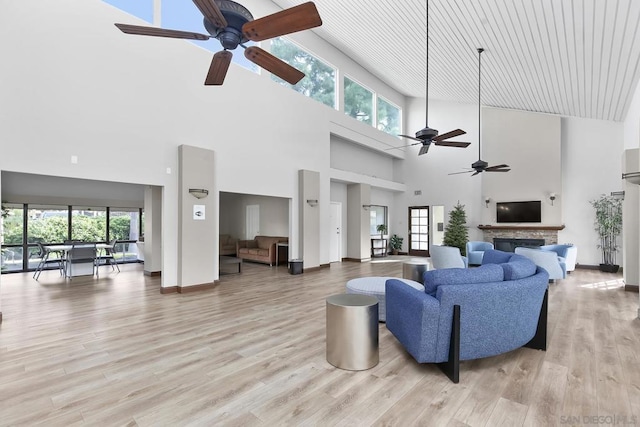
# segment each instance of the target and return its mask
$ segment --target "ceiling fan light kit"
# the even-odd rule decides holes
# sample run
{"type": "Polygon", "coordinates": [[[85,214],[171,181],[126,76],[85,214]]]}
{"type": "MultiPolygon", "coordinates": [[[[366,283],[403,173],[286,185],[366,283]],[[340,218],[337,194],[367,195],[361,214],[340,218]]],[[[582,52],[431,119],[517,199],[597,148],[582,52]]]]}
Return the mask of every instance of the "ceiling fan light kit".
{"type": "Polygon", "coordinates": [[[240,46],[245,49],[245,58],[293,85],[299,82],[305,74],[257,46],[245,47],[244,43],[250,41],[261,41],[312,28],[323,25],[314,2],[307,2],[255,20],[249,10],[240,4],[230,0],[192,0],[203,15],[204,26],[209,35],[192,32],[116,23],[116,27],[127,34],[186,39],[199,40],[218,39],[224,50],[218,52],[214,55],[204,85],[223,85],[232,57],[231,51],[240,46]]]}

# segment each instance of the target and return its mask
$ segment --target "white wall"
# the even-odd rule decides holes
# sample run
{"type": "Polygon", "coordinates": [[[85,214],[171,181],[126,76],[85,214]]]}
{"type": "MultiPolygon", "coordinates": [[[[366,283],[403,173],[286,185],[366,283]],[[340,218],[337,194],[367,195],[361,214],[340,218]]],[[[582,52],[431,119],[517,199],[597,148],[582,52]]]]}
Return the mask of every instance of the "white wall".
{"type": "MultiPolygon", "coordinates": [[[[598,238],[593,226],[595,217],[593,207],[588,203],[603,194],[624,190],[621,178],[621,160],[624,149],[622,123],[580,118],[562,117],[562,169],[563,191],[562,196],[564,230],[559,232],[559,243],[572,243],[578,246],[578,263],[589,265],[598,265],[601,261],[601,251],[597,248],[598,238]]],[[[622,254],[618,253],[618,261],[622,262],[622,254]]]]}
{"type": "Polygon", "coordinates": [[[482,159],[491,165],[508,164],[512,170],[505,173],[482,172],[482,204],[486,207],[482,210],[482,224],[496,224],[496,202],[525,201],[541,201],[541,224],[557,226],[562,224],[562,207],[561,148],[561,120],[559,116],[493,108],[482,108],[482,159]],[[559,195],[552,205],[548,196],[552,192],[559,195]],[[491,200],[488,209],[484,201],[486,196],[491,200]]]}
{"type": "Polygon", "coordinates": [[[36,203],[40,204],[77,205],[103,207],[116,207],[127,208],[136,207],[140,208],[144,207],[144,186],[132,184],[56,177],[33,174],[26,174],[3,171],[2,190],[3,200],[10,200],[19,203],[36,203]]]}
{"type": "MultiPolygon", "coordinates": [[[[214,150],[217,188],[209,190],[274,196],[291,199],[297,207],[297,170],[320,170],[321,236],[327,236],[329,188],[330,123],[352,123],[357,130],[363,125],[339,112],[272,82],[267,72],[259,75],[232,64],[223,87],[204,87],[203,81],[211,60],[211,53],[182,40],[124,35],[114,27],[113,22],[144,23],[131,16],[97,0],[64,0],[57,2],[26,0],[4,4],[0,20],[0,36],[5,41],[0,48],[3,58],[0,68],[0,141],[5,149],[0,160],[0,170],[55,176],[158,186],[163,188],[163,268],[162,277],[163,287],[177,284],[177,147],[182,144],[214,150]],[[71,165],[71,156],[78,156],[78,163],[71,165]],[[13,35],[22,33],[19,42],[13,35]]],[[[293,38],[309,41],[313,53],[344,69],[388,99],[402,106],[404,98],[313,34],[300,34],[293,38]]],[[[257,17],[276,10],[264,10],[268,2],[252,1],[248,6],[257,17]]],[[[320,263],[328,262],[328,242],[320,241],[320,263]]],[[[290,213],[290,230],[297,230],[297,208],[290,213]]],[[[393,138],[383,134],[381,140],[393,138]]],[[[366,132],[380,133],[372,128],[366,132]]]]}
{"type": "MultiPolygon", "coordinates": [[[[477,106],[472,105],[429,100],[429,126],[442,133],[459,128],[465,130],[468,134],[452,139],[473,143],[467,148],[453,148],[438,146],[432,146],[426,155],[418,156],[418,146],[408,148],[403,161],[395,161],[399,165],[395,169],[395,180],[406,184],[406,193],[396,193],[390,211],[393,221],[390,228],[404,239],[405,246],[408,242],[407,233],[407,210],[409,206],[444,205],[445,219],[458,201],[465,206],[469,228],[469,237],[473,240],[480,240],[482,233],[477,227],[484,205],[481,201],[481,181],[478,176],[471,178],[470,174],[447,175],[468,168],[477,158],[478,125],[477,120],[477,106]],[[415,190],[420,190],[422,195],[414,195],[415,190]]],[[[425,126],[424,99],[409,99],[407,105],[407,133],[412,134],[425,126]]]]}

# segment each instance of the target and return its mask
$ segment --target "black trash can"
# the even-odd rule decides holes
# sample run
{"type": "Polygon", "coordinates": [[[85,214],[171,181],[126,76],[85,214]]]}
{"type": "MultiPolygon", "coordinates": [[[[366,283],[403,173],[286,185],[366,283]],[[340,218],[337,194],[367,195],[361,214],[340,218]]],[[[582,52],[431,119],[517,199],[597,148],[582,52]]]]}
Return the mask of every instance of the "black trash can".
{"type": "Polygon", "coordinates": [[[303,272],[303,260],[301,259],[291,259],[293,260],[289,260],[288,272],[293,275],[300,274],[304,273],[303,272]]]}

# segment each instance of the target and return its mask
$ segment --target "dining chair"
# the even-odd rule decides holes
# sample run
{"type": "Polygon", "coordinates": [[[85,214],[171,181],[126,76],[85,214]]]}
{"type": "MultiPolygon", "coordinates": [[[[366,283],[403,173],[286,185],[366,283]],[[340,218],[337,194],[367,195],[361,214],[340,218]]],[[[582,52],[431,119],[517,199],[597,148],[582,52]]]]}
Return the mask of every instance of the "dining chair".
{"type": "Polygon", "coordinates": [[[74,243],[71,248],[67,253],[66,261],[68,272],[68,277],[73,279],[73,273],[74,265],[91,263],[92,269],[91,275],[95,274],[97,252],[95,243],[74,243]]]}
{"type": "MultiPolygon", "coordinates": [[[[108,262],[111,266],[112,270],[116,267],[119,273],[120,271],[118,264],[115,258],[116,250],[116,246],[118,242],[117,239],[113,239],[109,244],[110,247],[104,249],[105,252],[97,260],[105,260],[105,266],[108,262]]],[[[96,268],[100,267],[98,265],[96,268]]]]}
{"type": "Polygon", "coordinates": [[[34,272],[33,277],[37,281],[43,269],[48,265],[53,264],[57,264],[59,270],[61,275],[65,274],[64,273],[64,264],[65,260],[59,251],[51,251],[45,248],[42,243],[38,242],[37,244],[38,248],[38,252],[33,252],[35,253],[29,255],[30,259],[32,255],[40,259],[38,264],[34,272]],[[52,258],[52,253],[54,255],[52,258]]]}

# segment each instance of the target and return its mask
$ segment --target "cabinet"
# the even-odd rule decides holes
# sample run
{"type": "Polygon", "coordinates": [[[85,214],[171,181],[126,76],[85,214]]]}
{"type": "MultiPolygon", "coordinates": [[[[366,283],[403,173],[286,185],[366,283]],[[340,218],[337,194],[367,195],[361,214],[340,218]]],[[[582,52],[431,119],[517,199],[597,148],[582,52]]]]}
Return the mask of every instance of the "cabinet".
{"type": "Polygon", "coordinates": [[[371,238],[371,257],[382,256],[386,256],[388,251],[387,246],[388,248],[388,239],[380,238],[371,238]]]}

